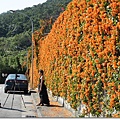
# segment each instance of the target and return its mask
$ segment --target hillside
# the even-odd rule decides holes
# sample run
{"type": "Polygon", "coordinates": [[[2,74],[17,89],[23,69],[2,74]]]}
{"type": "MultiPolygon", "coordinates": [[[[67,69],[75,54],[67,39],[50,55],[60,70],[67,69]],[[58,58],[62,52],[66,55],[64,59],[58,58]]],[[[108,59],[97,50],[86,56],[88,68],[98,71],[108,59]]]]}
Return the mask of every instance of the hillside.
{"type": "Polygon", "coordinates": [[[52,17],[52,18],[56,19],[59,15],[66,7],[66,5],[72,0],[48,0],[48,1],[42,4],[35,5],[32,7],[25,8],[24,10],[18,10],[13,14],[8,11],[7,13],[0,14],[0,37],[8,37],[13,36],[20,33],[28,31],[31,31],[31,25],[29,19],[25,16],[19,13],[16,12],[21,12],[29,16],[33,20],[34,26],[34,30],[36,30],[41,26],[40,21],[40,20],[44,20],[49,19],[52,17]]]}
{"type": "MultiPolygon", "coordinates": [[[[52,25],[61,12],[62,12],[66,9],[66,5],[72,0],[48,0],[45,3],[36,5],[32,7],[25,8],[24,10],[17,10],[14,14],[9,12],[0,14],[0,46],[1,44],[0,51],[0,71],[8,71],[8,69],[15,71],[21,71],[22,69],[18,70],[19,66],[19,62],[21,65],[23,61],[26,61],[27,57],[26,59],[24,58],[27,54],[28,49],[31,49],[31,25],[30,21],[27,17],[22,14],[20,14],[20,12],[25,14],[29,16],[33,21],[34,27],[34,31],[37,30],[42,27],[44,23],[50,19],[52,20],[52,24],[51,22],[52,25]]],[[[48,34],[51,28],[51,27],[47,27],[45,31],[46,31],[48,34]]]]}

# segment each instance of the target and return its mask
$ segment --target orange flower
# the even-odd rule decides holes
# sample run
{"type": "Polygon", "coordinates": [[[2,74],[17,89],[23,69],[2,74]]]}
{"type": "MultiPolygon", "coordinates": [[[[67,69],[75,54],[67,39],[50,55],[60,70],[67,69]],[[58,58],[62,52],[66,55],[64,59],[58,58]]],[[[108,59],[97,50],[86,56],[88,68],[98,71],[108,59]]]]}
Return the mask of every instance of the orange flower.
{"type": "Polygon", "coordinates": [[[101,77],[104,78],[106,77],[106,73],[102,73],[101,77]]]}
{"type": "Polygon", "coordinates": [[[95,71],[92,71],[91,75],[94,77],[95,73],[95,71]]]}
{"type": "Polygon", "coordinates": [[[95,62],[98,63],[99,63],[99,59],[95,59],[95,62]]]}
{"type": "Polygon", "coordinates": [[[97,68],[100,69],[101,69],[101,64],[96,64],[97,68]]]}
{"type": "Polygon", "coordinates": [[[80,94],[80,99],[83,99],[84,95],[82,94],[80,94]]]}
{"type": "Polygon", "coordinates": [[[78,94],[76,94],[76,98],[78,101],[79,97],[78,94]]]}
{"type": "Polygon", "coordinates": [[[113,62],[113,68],[116,69],[117,67],[117,66],[116,62],[113,62]]]}

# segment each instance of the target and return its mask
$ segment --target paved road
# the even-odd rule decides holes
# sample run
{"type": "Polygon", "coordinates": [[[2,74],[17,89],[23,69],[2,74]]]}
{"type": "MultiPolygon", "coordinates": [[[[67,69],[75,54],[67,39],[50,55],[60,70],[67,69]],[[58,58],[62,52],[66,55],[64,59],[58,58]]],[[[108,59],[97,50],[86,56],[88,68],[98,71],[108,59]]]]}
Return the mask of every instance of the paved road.
{"type": "Polygon", "coordinates": [[[22,95],[19,93],[14,93],[16,94],[10,93],[11,94],[4,93],[4,84],[0,84],[0,102],[2,107],[0,109],[0,118],[15,118],[30,117],[34,118],[32,117],[37,117],[37,111],[33,103],[31,95],[26,95],[22,94],[22,95]],[[13,99],[14,96],[14,101],[13,99]],[[8,96],[8,100],[7,98],[8,96]]]}

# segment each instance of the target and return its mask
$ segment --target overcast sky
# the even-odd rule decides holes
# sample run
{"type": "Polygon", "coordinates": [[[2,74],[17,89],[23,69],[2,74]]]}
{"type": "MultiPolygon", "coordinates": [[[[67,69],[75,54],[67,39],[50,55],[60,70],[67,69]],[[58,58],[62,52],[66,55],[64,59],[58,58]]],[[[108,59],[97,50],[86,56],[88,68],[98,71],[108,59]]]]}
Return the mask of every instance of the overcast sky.
{"type": "Polygon", "coordinates": [[[0,14],[4,12],[6,12],[10,10],[21,10],[27,7],[32,7],[34,5],[38,5],[39,3],[43,3],[47,1],[48,0],[0,0],[0,14]]]}

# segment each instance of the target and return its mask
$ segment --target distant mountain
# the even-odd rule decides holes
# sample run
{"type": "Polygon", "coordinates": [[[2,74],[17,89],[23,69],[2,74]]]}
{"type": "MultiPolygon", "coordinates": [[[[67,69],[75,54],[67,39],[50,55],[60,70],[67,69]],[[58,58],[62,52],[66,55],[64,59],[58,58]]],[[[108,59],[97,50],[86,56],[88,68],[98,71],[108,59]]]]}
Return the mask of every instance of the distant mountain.
{"type": "Polygon", "coordinates": [[[28,31],[31,31],[31,24],[28,18],[24,15],[19,13],[20,12],[25,14],[30,17],[33,21],[34,25],[34,30],[37,30],[40,26],[40,20],[43,19],[43,20],[50,19],[50,17],[56,18],[54,20],[58,17],[61,12],[63,12],[66,7],[66,5],[72,0],[46,0],[48,1],[42,4],[35,5],[32,7],[28,7],[23,10],[18,10],[14,13],[10,13],[10,12],[0,14],[0,37],[8,37],[13,36],[20,33],[28,31]]]}

